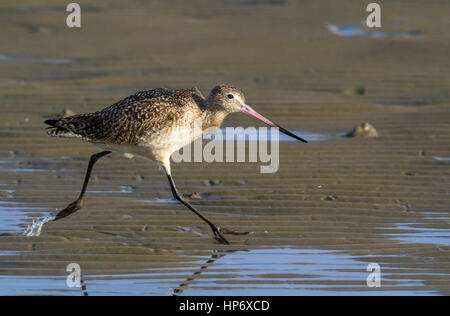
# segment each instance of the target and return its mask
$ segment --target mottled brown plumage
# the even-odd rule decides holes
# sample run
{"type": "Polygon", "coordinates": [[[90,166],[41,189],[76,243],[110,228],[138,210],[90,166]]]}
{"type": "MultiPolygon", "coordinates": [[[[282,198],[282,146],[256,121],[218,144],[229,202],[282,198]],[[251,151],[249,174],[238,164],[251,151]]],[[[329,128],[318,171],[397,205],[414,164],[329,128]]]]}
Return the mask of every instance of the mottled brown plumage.
{"type": "Polygon", "coordinates": [[[279,127],[281,131],[300,140],[305,141],[262,116],[245,104],[245,96],[237,89],[227,85],[219,85],[214,88],[205,99],[202,94],[197,88],[175,90],[162,88],[138,92],[102,110],[93,113],[70,116],[57,120],[46,120],[46,124],[50,125],[48,135],[54,136],[79,138],[100,147],[103,151],[91,156],[82,189],[79,197],[56,215],[55,220],[67,217],[81,208],[85,193],[92,169],[97,160],[115,151],[128,155],[139,155],[150,159],[160,164],[168,177],[174,198],[183,204],[197,215],[210,226],[216,238],[223,243],[228,243],[222,234],[242,234],[215,225],[198,211],[178,193],[171,174],[170,165],[170,157],[173,153],[206,133],[210,133],[219,128],[227,115],[234,112],[242,112],[256,118],[270,126],[279,127]]]}
{"type": "Polygon", "coordinates": [[[53,127],[48,133],[50,136],[73,137],[78,137],[90,142],[104,142],[119,145],[127,145],[136,146],[145,133],[156,132],[173,123],[188,110],[200,114],[205,108],[205,101],[203,96],[197,88],[175,90],[163,88],[141,91],[131,95],[102,110],[93,113],[76,115],[63,118],[59,120],[49,120],[45,122],[53,127]]]}
{"type": "Polygon", "coordinates": [[[241,91],[227,85],[221,85],[214,88],[206,99],[197,88],[175,90],[164,88],[142,91],[131,95],[112,105],[94,113],[76,115],[63,118],[59,120],[46,120],[47,124],[51,125],[48,135],[53,136],[78,138],[92,143],[103,149],[121,152],[125,154],[143,156],[159,163],[165,168],[170,170],[170,157],[173,152],[190,143],[207,132],[211,132],[220,127],[223,121],[228,114],[239,110],[245,99],[241,91]],[[233,101],[226,96],[231,93],[237,97],[233,101]],[[196,128],[196,124],[200,124],[201,128],[196,128]]]}

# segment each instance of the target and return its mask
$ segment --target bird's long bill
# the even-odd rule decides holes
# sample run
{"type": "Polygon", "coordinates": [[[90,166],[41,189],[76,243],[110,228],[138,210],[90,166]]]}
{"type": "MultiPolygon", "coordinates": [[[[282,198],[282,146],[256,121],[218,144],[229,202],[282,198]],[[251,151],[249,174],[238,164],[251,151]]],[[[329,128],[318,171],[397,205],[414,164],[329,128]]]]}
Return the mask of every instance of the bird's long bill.
{"type": "Polygon", "coordinates": [[[305,143],[307,143],[307,141],[287,130],[275,123],[266,118],[260,114],[258,113],[249,106],[245,104],[242,108],[242,112],[257,119],[262,122],[272,127],[276,127],[283,133],[305,143]]]}

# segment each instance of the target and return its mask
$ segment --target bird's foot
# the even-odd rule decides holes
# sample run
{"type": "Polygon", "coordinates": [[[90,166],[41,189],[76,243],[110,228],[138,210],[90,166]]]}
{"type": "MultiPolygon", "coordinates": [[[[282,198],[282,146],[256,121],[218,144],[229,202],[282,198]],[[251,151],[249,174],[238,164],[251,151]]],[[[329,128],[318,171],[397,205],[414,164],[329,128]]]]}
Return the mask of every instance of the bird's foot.
{"type": "Polygon", "coordinates": [[[66,208],[57,213],[54,220],[58,220],[68,216],[72,214],[78,210],[82,207],[82,201],[78,200],[76,200],[68,205],[66,208]]]}
{"type": "Polygon", "coordinates": [[[249,232],[239,232],[233,231],[223,227],[219,227],[218,230],[223,233],[225,234],[240,235],[246,235],[251,233],[249,232]]]}
{"type": "Polygon", "coordinates": [[[230,244],[225,237],[223,237],[220,231],[221,229],[215,226],[211,226],[213,232],[216,239],[217,240],[221,243],[224,244],[230,244]]]}
{"type": "Polygon", "coordinates": [[[227,229],[227,228],[212,226],[212,229],[216,239],[223,244],[230,244],[227,240],[222,234],[242,235],[246,235],[250,233],[251,232],[238,232],[227,229]]]}

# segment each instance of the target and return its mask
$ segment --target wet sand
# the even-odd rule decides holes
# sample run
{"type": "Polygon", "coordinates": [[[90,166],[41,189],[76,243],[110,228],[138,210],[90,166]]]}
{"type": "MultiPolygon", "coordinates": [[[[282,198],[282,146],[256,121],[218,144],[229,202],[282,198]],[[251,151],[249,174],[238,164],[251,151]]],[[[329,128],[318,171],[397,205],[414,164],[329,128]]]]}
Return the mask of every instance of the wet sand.
{"type": "MultiPolygon", "coordinates": [[[[187,8],[182,1],[129,1],[125,4],[112,1],[94,5],[82,1],[82,29],[70,29],[65,26],[66,10],[56,0],[37,5],[31,1],[0,5],[0,284],[0,294],[42,294],[83,295],[83,290],[65,286],[67,264],[79,263],[88,294],[215,295],[413,294],[450,295],[450,162],[449,25],[447,1],[383,3],[383,26],[394,31],[421,30],[422,35],[411,38],[338,37],[327,30],[327,24],[344,24],[364,20],[366,13],[359,1],[346,1],[346,5],[325,1],[307,3],[292,1],[240,1],[195,1],[187,8]],[[173,174],[182,193],[200,192],[201,198],[191,202],[215,222],[234,230],[252,230],[252,236],[230,236],[231,246],[217,244],[208,228],[183,206],[173,203],[164,172],[142,159],[129,160],[121,157],[108,157],[97,163],[83,209],[66,219],[45,225],[40,237],[24,237],[21,232],[34,219],[64,207],[78,195],[89,156],[97,150],[88,143],[46,137],[43,119],[69,109],[76,114],[98,110],[136,91],[149,88],[198,86],[205,94],[218,82],[235,84],[246,93],[248,103],[259,112],[293,130],[323,135],[327,138],[305,144],[285,140],[280,143],[280,170],[274,174],[259,174],[260,163],[173,163],[173,174]],[[371,138],[341,138],[360,122],[371,122],[380,136],[371,138]],[[367,264],[378,263],[383,271],[381,288],[366,287],[367,264]]],[[[261,126],[241,114],[228,117],[225,126],[261,126]]]]}

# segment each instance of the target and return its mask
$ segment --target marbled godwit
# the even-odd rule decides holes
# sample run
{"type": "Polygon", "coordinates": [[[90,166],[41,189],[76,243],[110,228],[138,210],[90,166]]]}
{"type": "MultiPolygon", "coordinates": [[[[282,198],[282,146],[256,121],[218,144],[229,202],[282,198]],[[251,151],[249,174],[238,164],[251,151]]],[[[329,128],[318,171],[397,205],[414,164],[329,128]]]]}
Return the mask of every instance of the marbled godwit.
{"type": "Polygon", "coordinates": [[[173,197],[192,211],[210,226],[216,239],[223,243],[229,244],[222,234],[233,234],[242,235],[248,232],[236,232],[215,225],[181,196],[177,189],[171,174],[170,157],[173,153],[203,135],[219,128],[227,115],[234,112],[242,112],[259,120],[272,127],[278,127],[280,131],[301,141],[306,141],[269,120],[245,104],[245,98],[242,92],[237,89],[227,85],[219,85],[214,88],[206,99],[197,88],[175,90],[162,88],[138,92],[98,112],[71,116],[56,120],[46,120],[46,124],[50,125],[48,133],[51,136],[78,138],[92,143],[104,150],[91,156],[79,198],[55,215],[55,221],[68,216],[80,209],[82,205],[92,169],[97,160],[109,154],[114,151],[126,154],[137,155],[148,158],[162,166],[168,178],[173,197]],[[195,128],[194,123],[196,119],[201,120],[201,128],[195,128]]]}

